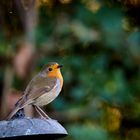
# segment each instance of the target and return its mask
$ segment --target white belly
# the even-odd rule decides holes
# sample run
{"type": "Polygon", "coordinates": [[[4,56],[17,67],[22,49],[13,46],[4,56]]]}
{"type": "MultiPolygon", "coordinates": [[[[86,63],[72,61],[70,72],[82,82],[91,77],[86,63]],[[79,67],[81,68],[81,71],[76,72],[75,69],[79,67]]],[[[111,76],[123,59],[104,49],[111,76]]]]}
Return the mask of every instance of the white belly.
{"type": "Polygon", "coordinates": [[[60,82],[61,81],[57,80],[57,84],[56,85],[51,91],[44,93],[45,94],[36,99],[35,104],[35,105],[39,106],[43,106],[48,104],[54,100],[59,94],[61,90],[60,86],[60,82]]]}

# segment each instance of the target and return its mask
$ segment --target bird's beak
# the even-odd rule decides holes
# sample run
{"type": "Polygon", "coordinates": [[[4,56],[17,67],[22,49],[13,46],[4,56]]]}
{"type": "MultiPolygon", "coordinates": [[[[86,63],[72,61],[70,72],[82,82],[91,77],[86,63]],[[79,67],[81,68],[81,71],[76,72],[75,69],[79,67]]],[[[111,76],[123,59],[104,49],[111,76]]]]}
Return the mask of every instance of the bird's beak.
{"type": "Polygon", "coordinates": [[[59,68],[63,67],[63,65],[58,65],[57,68],[59,68]]]}

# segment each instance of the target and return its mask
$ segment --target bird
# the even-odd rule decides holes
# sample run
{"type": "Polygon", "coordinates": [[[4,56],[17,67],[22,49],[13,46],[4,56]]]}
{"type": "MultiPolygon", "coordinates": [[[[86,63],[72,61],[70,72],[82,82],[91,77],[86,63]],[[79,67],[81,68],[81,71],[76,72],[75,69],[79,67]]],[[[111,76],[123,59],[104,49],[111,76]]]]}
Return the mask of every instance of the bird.
{"type": "Polygon", "coordinates": [[[39,73],[34,76],[25,89],[22,96],[17,102],[15,105],[15,107],[12,112],[8,115],[7,120],[10,120],[18,111],[22,109],[26,106],[28,105],[32,105],[34,107],[41,117],[50,119],[49,118],[49,117],[41,108],[41,107],[46,105],[53,101],[59,94],[61,92],[63,85],[63,77],[60,70],[62,66],[55,62],[51,62],[47,64],[46,64],[39,73]]]}

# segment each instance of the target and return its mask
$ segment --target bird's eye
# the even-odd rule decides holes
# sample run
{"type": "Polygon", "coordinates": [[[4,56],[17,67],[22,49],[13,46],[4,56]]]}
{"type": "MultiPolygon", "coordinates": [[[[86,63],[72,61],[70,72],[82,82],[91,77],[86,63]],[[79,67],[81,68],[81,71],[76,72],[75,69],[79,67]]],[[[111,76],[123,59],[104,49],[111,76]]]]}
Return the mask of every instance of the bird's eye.
{"type": "Polygon", "coordinates": [[[47,69],[50,71],[52,71],[52,68],[47,69]]]}

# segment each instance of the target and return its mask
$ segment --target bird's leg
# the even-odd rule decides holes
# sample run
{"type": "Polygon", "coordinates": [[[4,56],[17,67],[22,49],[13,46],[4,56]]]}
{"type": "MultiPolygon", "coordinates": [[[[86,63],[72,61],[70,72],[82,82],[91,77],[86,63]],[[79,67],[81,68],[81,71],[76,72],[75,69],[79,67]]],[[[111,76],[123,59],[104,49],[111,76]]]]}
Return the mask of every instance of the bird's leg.
{"type": "Polygon", "coordinates": [[[38,106],[34,105],[34,106],[36,110],[39,114],[41,117],[42,118],[46,118],[44,119],[48,118],[46,119],[52,119],[38,106]]]}
{"type": "Polygon", "coordinates": [[[41,118],[45,118],[44,117],[35,105],[34,107],[37,112],[41,117],[41,118]]]}
{"type": "Polygon", "coordinates": [[[40,114],[41,112],[43,116],[48,119],[52,119],[39,107],[40,106],[36,106],[37,108],[40,112],[40,114]]]}

